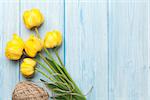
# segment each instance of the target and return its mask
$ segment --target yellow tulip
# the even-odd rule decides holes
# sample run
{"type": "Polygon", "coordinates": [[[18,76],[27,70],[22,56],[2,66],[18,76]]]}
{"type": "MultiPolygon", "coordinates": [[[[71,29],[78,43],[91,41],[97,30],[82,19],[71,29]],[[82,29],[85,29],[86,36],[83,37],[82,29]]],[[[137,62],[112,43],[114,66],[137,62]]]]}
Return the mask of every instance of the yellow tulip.
{"type": "Polygon", "coordinates": [[[47,32],[44,40],[44,47],[49,48],[53,48],[57,46],[60,46],[62,42],[62,37],[61,32],[57,30],[54,30],[50,32],[47,32]]]}
{"type": "Polygon", "coordinates": [[[5,50],[5,54],[7,58],[12,60],[16,60],[20,59],[23,53],[24,46],[24,42],[23,41],[17,34],[13,34],[13,39],[8,42],[7,43],[5,50]]]}
{"type": "Polygon", "coordinates": [[[20,70],[22,74],[26,77],[31,77],[34,73],[35,71],[36,61],[32,60],[34,59],[29,58],[25,58],[22,63],[21,65],[21,69],[20,70]]]}
{"type": "Polygon", "coordinates": [[[34,35],[30,35],[29,39],[25,42],[25,50],[28,56],[33,57],[35,57],[37,52],[41,51],[43,47],[43,41],[35,36],[34,35]]]}
{"type": "Polygon", "coordinates": [[[44,21],[44,18],[42,14],[39,9],[33,8],[33,9],[25,11],[23,15],[24,25],[25,23],[26,28],[31,29],[35,27],[39,27],[44,21]]]}

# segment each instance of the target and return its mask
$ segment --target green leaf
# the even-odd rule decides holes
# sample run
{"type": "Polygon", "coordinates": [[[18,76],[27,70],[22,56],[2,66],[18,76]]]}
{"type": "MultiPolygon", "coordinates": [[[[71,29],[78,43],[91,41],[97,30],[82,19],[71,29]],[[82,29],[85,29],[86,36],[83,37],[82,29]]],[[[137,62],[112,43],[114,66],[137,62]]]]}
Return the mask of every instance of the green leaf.
{"type": "MultiPolygon", "coordinates": [[[[56,69],[58,73],[62,75],[62,74],[65,75],[64,78],[66,76],[71,82],[71,79],[69,78],[71,78],[67,71],[66,71],[65,67],[61,67],[60,65],[56,63],[52,60],[50,60],[50,59],[46,57],[47,61],[49,62],[51,66],[53,66],[54,69],[55,67],[55,71],[56,69]],[[60,70],[57,68],[58,66],[60,69],[60,70]],[[61,69],[61,73],[60,71],[61,69]]],[[[66,80],[66,79],[65,78],[65,80],[66,80]]]]}
{"type": "MultiPolygon", "coordinates": [[[[46,59],[49,63],[57,72],[61,74],[61,73],[57,68],[57,67],[53,61],[46,57],[45,56],[46,59]]],[[[59,67],[60,67],[60,66],[59,65],[59,67]]]]}
{"type": "Polygon", "coordinates": [[[37,59],[33,59],[46,70],[50,73],[48,74],[52,74],[52,72],[50,68],[49,68],[43,63],[37,59]]]}
{"type": "Polygon", "coordinates": [[[70,90],[71,89],[72,92],[75,88],[75,87],[71,81],[66,77],[61,74],[57,73],[52,74],[53,78],[54,76],[58,76],[64,79],[65,81],[66,79],[66,83],[67,82],[69,86],[71,86],[70,90]]]}
{"type": "Polygon", "coordinates": [[[45,85],[51,89],[55,89],[53,88],[57,89],[56,88],[66,91],[69,91],[70,90],[67,84],[62,82],[57,81],[53,82],[47,82],[42,79],[40,79],[45,85]]]}
{"type": "Polygon", "coordinates": [[[47,83],[49,84],[46,84],[50,89],[61,88],[55,84],[51,83],[47,83]]]}
{"type": "Polygon", "coordinates": [[[50,99],[59,100],[67,100],[65,96],[54,96],[49,98],[52,98],[50,99]]]}
{"type": "Polygon", "coordinates": [[[49,98],[56,100],[54,99],[59,100],[72,100],[74,99],[70,99],[70,95],[69,95],[65,93],[60,93],[62,94],[57,93],[53,96],[49,98]]]}
{"type": "Polygon", "coordinates": [[[46,82],[45,80],[41,79],[39,79],[41,80],[39,81],[46,82]]]}
{"type": "Polygon", "coordinates": [[[53,83],[49,83],[42,79],[39,79],[43,82],[44,82],[45,85],[51,89],[58,88],[59,88],[59,86],[53,83]]]}
{"type": "Polygon", "coordinates": [[[53,88],[52,91],[58,93],[64,93],[68,94],[72,92],[71,91],[60,89],[56,87],[57,88],[53,88]]]}

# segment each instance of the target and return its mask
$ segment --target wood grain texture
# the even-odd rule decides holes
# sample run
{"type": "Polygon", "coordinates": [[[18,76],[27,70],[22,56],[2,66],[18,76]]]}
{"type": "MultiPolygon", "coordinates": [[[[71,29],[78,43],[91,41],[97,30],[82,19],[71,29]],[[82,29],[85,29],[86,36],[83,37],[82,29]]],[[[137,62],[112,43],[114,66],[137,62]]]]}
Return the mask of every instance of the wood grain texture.
{"type": "Polygon", "coordinates": [[[148,70],[149,68],[148,73],[148,98],[150,98],[150,0],[149,0],[147,4],[148,4],[148,70]]]}
{"type": "Polygon", "coordinates": [[[115,2],[109,3],[109,100],[149,100],[148,97],[148,59],[147,61],[148,55],[147,56],[148,50],[148,33],[148,15],[147,10],[148,12],[148,6],[146,1],[140,2],[140,3],[135,1],[121,2],[117,1],[115,2]]]}
{"type": "Polygon", "coordinates": [[[87,100],[107,100],[108,98],[107,90],[108,82],[107,77],[108,73],[107,64],[108,64],[107,59],[108,61],[107,54],[107,2],[103,0],[102,2],[97,1],[97,2],[90,1],[90,0],[86,2],[78,1],[72,1],[66,0],[65,11],[65,36],[66,44],[65,49],[66,65],[67,69],[71,75],[78,85],[82,90],[85,94],[92,86],[94,87],[92,91],[88,96],[87,94],[87,100]]]}
{"type": "Polygon", "coordinates": [[[11,100],[11,94],[14,88],[14,87],[19,80],[18,81],[19,70],[19,66],[18,68],[19,62],[12,61],[8,60],[5,56],[5,47],[8,40],[12,39],[12,34],[15,33],[19,34],[19,3],[17,2],[9,2],[11,1],[4,2],[0,1],[0,20],[1,18],[0,27],[0,48],[1,46],[0,53],[0,63],[1,61],[0,68],[0,100],[11,100]],[[16,16],[11,16],[14,15],[16,16]]]}
{"type": "MultiPolygon", "coordinates": [[[[0,100],[11,100],[11,94],[15,86],[19,81],[28,80],[22,76],[19,70],[20,63],[8,60],[5,56],[5,46],[7,41],[11,39],[13,33],[17,33],[26,41],[29,35],[35,33],[34,31],[31,31],[25,28],[22,18],[22,15],[25,10],[33,8],[39,8],[43,14],[45,18],[45,22],[39,29],[40,35],[44,38],[45,33],[54,29],[57,29],[61,31],[63,35],[63,43],[59,50],[61,57],[63,61],[66,66],[67,70],[84,93],[86,93],[92,86],[94,87],[91,93],[87,96],[87,100],[150,100],[150,33],[149,29],[150,25],[150,0],[77,0],[35,0],[1,0],[0,3],[0,41],[1,51],[0,59],[1,63],[0,68],[0,100]]],[[[44,78],[39,74],[37,72],[32,80],[33,81],[38,83],[40,78],[44,78]]]]}

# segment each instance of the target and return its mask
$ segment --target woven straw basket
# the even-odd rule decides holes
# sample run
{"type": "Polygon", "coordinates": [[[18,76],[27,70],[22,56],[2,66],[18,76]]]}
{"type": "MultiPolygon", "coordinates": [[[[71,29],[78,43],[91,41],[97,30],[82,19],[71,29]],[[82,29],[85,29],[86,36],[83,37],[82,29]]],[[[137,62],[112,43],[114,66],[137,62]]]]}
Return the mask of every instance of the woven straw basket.
{"type": "Polygon", "coordinates": [[[25,81],[23,82],[21,82],[17,84],[15,90],[13,91],[12,100],[48,100],[49,97],[47,92],[43,90],[44,89],[40,87],[31,82],[25,81]]]}

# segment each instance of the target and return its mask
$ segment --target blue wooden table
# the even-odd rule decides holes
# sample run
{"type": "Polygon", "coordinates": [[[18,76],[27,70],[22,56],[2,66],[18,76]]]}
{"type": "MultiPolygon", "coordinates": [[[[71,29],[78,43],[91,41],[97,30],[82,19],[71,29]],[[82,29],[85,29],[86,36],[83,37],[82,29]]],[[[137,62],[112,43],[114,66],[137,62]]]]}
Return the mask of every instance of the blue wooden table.
{"type": "MultiPolygon", "coordinates": [[[[40,9],[44,15],[45,21],[41,28],[40,27],[39,31],[43,38],[45,33],[54,29],[58,29],[62,32],[63,36],[63,44],[60,49],[59,52],[68,71],[71,75],[77,84],[82,90],[85,94],[92,86],[94,87],[91,93],[87,96],[87,100],[150,100],[150,72],[149,68],[150,64],[149,62],[150,54],[150,34],[149,30],[150,16],[150,2],[147,0],[63,0],[0,0],[0,58],[0,100],[11,100],[11,95],[13,90],[15,86],[19,81],[26,80],[19,72],[19,68],[20,62],[8,61],[4,54],[6,42],[12,38],[12,34],[15,33],[19,34],[25,41],[33,32],[26,29],[23,23],[22,19],[22,15],[25,10],[35,7],[40,9]]],[[[37,73],[33,79],[33,81],[38,83],[39,79],[43,76],[37,73]]]]}

